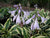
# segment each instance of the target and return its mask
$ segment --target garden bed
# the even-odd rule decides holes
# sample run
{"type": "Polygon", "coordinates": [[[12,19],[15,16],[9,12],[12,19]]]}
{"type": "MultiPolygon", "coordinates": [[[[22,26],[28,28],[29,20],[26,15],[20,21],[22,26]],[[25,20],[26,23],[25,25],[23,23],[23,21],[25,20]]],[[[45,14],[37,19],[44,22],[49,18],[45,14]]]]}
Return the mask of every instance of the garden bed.
{"type": "MultiPolygon", "coordinates": [[[[9,4],[7,8],[6,4],[3,9],[2,7],[0,10],[0,38],[50,38],[50,19],[49,15],[50,13],[47,9],[46,11],[43,9],[34,8],[24,7],[22,9],[21,3],[20,5],[19,3],[18,8],[14,9],[16,8],[11,7],[11,4],[9,8],[9,4]],[[31,11],[31,12],[30,13],[30,11],[31,11]]],[[[13,5],[12,4],[12,6],[13,6],[13,5]]]]}

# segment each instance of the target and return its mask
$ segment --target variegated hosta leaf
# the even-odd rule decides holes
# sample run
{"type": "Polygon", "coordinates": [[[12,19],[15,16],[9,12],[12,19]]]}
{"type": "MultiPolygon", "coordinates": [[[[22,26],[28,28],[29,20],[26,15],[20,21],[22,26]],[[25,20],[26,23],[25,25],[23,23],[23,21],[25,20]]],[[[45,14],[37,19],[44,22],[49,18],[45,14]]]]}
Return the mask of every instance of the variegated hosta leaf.
{"type": "Polygon", "coordinates": [[[1,24],[0,25],[0,29],[1,31],[4,26],[1,24]]]}
{"type": "Polygon", "coordinates": [[[29,37],[32,38],[36,38],[33,36],[29,37]]]}
{"type": "Polygon", "coordinates": [[[23,29],[23,34],[24,38],[29,38],[30,36],[30,29],[25,27],[23,29]]]}
{"type": "Polygon", "coordinates": [[[46,23],[48,25],[50,25],[50,19],[48,19],[46,23]]]}
{"type": "Polygon", "coordinates": [[[48,36],[50,36],[50,28],[49,28],[45,31],[48,36]]]}
{"type": "Polygon", "coordinates": [[[24,38],[28,38],[28,34],[27,36],[26,31],[23,27],[23,32],[24,38]]]}
{"type": "Polygon", "coordinates": [[[31,38],[49,38],[46,36],[40,36],[42,35],[36,37],[32,36],[31,38]]]}
{"type": "Polygon", "coordinates": [[[9,30],[10,32],[16,30],[17,26],[18,25],[13,25],[9,30]]]}
{"type": "Polygon", "coordinates": [[[15,35],[19,33],[15,30],[13,30],[12,32],[11,30],[11,35],[15,35]]]}
{"type": "Polygon", "coordinates": [[[47,25],[44,26],[40,29],[45,30],[49,28],[49,26],[47,25]]]}
{"type": "Polygon", "coordinates": [[[46,36],[36,36],[38,37],[34,37],[37,38],[49,38],[46,36]]]}
{"type": "Polygon", "coordinates": [[[5,30],[9,30],[8,29],[11,23],[12,19],[8,18],[10,19],[7,19],[6,23],[4,25],[5,30]]]}
{"type": "Polygon", "coordinates": [[[12,31],[11,34],[16,35],[16,34],[20,34],[21,35],[25,37],[23,38],[29,38],[29,29],[24,27],[23,28],[19,27],[16,27],[16,30],[12,31]]]}
{"type": "Polygon", "coordinates": [[[3,32],[4,34],[4,31],[2,30],[4,26],[1,24],[0,25],[0,35],[1,37],[3,32]]]}

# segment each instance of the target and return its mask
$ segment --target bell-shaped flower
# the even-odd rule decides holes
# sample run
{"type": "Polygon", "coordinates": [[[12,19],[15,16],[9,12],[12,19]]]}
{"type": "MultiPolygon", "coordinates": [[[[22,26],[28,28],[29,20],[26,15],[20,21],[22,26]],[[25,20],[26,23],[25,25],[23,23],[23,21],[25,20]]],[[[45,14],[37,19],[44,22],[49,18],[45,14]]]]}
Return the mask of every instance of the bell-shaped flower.
{"type": "Polygon", "coordinates": [[[31,26],[31,30],[34,30],[34,24],[32,22],[31,26]]]}
{"type": "Polygon", "coordinates": [[[47,21],[47,19],[43,17],[41,17],[42,22],[40,23],[45,23],[43,22],[47,21]]]}
{"type": "Polygon", "coordinates": [[[25,23],[24,17],[23,16],[22,18],[23,26],[25,23]]]}
{"type": "Polygon", "coordinates": [[[35,23],[33,27],[34,27],[33,30],[35,29],[39,29],[40,28],[36,17],[35,23]]]}
{"type": "Polygon", "coordinates": [[[13,16],[14,16],[16,11],[16,10],[12,11],[7,11],[12,14],[10,15],[13,16]]]}
{"type": "Polygon", "coordinates": [[[36,15],[35,14],[31,17],[34,18],[35,18],[36,15]]]}
{"type": "Polygon", "coordinates": [[[20,24],[21,23],[20,16],[18,15],[16,20],[16,24],[19,23],[20,24]]]}
{"type": "Polygon", "coordinates": [[[47,21],[47,19],[43,17],[39,14],[38,13],[39,18],[40,16],[42,21],[41,23],[45,23],[43,22],[47,21]]]}
{"type": "Polygon", "coordinates": [[[28,16],[31,14],[27,11],[23,11],[24,13],[24,18],[28,19],[28,16]]]}
{"type": "Polygon", "coordinates": [[[19,8],[18,14],[20,15],[21,10],[19,8]]]}
{"type": "Polygon", "coordinates": [[[17,16],[16,14],[13,18],[13,22],[17,17],[17,16]]]}
{"type": "Polygon", "coordinates": [[[23,10],[24,14],[24,18],[28,17],[27,16],[26,11],[23,10]]]}
{"type": "Polygon", "coordinates": [[[26,19],[28,19],[28,17],[30,14],[30,12],[26,11],[26,19]]]}
{"type": "Polygon", "coordinates": [[[31,18],[27,20],[26,23],[27,24],[29,24],[30,23],[32,18],[31,18]]]}

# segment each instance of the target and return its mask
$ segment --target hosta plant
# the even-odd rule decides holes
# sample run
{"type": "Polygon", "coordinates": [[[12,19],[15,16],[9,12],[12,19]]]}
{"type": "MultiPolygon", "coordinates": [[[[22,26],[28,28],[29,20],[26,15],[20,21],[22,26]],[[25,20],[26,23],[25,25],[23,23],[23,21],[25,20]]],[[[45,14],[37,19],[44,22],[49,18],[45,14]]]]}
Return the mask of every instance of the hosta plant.
{"type": "Polygon", "coordinates": [[[8,18],[9,18],[11,14],[7,12],[10,10],[14,10],[14,8],[6,7],[4,7],[0,9],[0,23],[4,24],[8,18]]]}
{"type": "MultiPolygon", "coordinates": [[[[12,33],[11,35],[11,33],[13,30],[11,32],[10,28],[11,29],[10,25],[11,27],[10,23],[11,24],[12,19],[8,19],[4,25],[2,24],[0,24],[0,38],[11,38],[12,33]],[[9,32],[9,30],[10,30],[10,31],[9,32]]],[[[17,26],[13,27],[14,28],[17,26]]]]}
{"type": "Polygon", "coordinates": [[[6,22],[3,26],[3,24],[0,24],[0,38],[16,38],[14,37],[19,38],[29,38],[30,37],[29,33],[30,35],[29,31],[30,29],[25,27],[21,28],[18,24],[16,26],[16,24],[11,26],[12,19],[10,17],[9,20],[8,18],[6,22]]]}

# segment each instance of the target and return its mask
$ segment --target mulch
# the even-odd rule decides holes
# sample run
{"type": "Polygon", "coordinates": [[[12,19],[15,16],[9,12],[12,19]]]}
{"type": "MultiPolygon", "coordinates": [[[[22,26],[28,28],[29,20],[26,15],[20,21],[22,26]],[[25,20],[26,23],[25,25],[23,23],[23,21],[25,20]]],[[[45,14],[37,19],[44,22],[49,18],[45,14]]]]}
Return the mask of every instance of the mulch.
{"type": "MultiPolygon", "coordinates": [[[[0,1],[0,8],[5,7],[11,7],[16,8],[14,7],[13,6],[12,4],[2,3],[0,1]]],[[[28,11],[32,11],[36,8],[32,7],[34,8],[26,7],[22,6],[23,9],[27,11],[28,9],[28,11]]],[[[49,9],[47,9],[43,8],[46,10],[45,11],[49,9]]],[[[42,9],[42,8],[38,8],[41,9],[42,9]]],[[[49,11],[50,11],[50,10],[49,10],[49,11]]]]}

